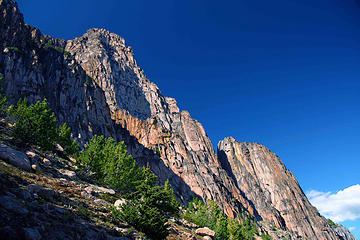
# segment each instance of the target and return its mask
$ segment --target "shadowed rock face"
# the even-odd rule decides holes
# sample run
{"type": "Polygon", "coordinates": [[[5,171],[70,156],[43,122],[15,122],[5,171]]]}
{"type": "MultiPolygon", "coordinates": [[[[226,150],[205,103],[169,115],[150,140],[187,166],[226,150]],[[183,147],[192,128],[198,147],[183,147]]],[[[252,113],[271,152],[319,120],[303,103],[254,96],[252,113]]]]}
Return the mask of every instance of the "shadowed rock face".
{"type": "Polygon", "coordinates": [[[148,79],[135,61],[131,47],[126,46],[124,39],[103,29],[90,29],[82,36],[73,40],[56,39],[41,34],[39,30],[25,24],[15,2],[8,0],[0,0],[0,34],[1,38],[0,51],[0,72],[4,77],[4,88],[11,102],[15,103],[20,97],[26,97],[32,103],[37,100],[46,98],[60,123],[67,122],[72,129],[74,136],[82,145],[95,134],[101,134],[126,143],[129,151],[140,164],[149,164],[162,183],[169,178],[179,199],[186,203],[194,195],[206,200],[216,200],[228,215],[233,217],[249,212],[260,220],[269,221],[284,229],[291,229],[310,239],[339,239],[308,201],[293,176],[276,156],[264,148],[256,145],[261,150],[254,150],[250,145],[238,150],[237,143],[232,143],[230,150],[221,142],[219,146],[219,161],[202,125],[191,117],[187,111],[180,111],[175,99],[163,96],[157,86],[148,79]],[[239,160],[244,154],[244,163],[239,160]],[[263,155],[252,155],[264,151],[263,155]]]}
{"type": "Polygon", "coordinates": [[[236,181],[239,188],[251,202],[254,207],[265,221],[271,222],[283,229],[289,229],[300,235],[309,239],[339,239],[327,222],[309,202],[292,173],[286,168],[278,156],[265,147],[255,143],[241,143],[230,137],[228,137],[218,143],[219,160],[229,174],[236,181]]]}

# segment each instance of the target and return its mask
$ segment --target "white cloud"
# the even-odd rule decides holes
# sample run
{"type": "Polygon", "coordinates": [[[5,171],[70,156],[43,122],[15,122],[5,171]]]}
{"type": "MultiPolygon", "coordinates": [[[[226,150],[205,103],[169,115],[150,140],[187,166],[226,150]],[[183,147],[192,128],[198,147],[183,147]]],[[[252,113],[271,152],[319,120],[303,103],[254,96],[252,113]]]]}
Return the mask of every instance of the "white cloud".
{"type": "Polygon", "coordinates": [[[355,227],[349,227],[349,229],[348,227],[349,231],[353,231],[357,228],[355,227]]]}
{"type": "Polygon", "coordinates": [[[342,222],[348,220],[355,220],[360,218],[360,184],[354,185],[339,191],[336,193],[327,192],[327,193],[314,190],[308,191],[307,195],[311,203],[318,209],[320,213],[326,217],[331,219],[336,222],[342,222]]]}

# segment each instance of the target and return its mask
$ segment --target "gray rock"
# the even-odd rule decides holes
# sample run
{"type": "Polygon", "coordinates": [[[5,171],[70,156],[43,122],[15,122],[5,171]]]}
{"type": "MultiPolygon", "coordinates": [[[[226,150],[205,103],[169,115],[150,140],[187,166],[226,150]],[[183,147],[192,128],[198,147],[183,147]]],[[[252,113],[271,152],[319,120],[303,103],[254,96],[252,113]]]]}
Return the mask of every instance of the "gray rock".
{"type": "Polygon", "coordinates": [[[41,238],[41,236],[38,230],[33,228],[25,228],[23,229],[24,231],[24,235],[26,240],[40,240],[41,238]]]}
{"type": "Polygon", "coordinates": [[[24,153],[16,150],[6,145],[2,144],[0,144],[0,158],[1,158],[7,161],[11,164],[24,170],[29,171],[31,170],[30,160],[28,158],[24,153]]]}
{"type": "Polygon", "coordinates": [[[0,206],[7,210],[21,215],[25,215],[29,213],[29,212],[25,206],[25,205],[15,198],[7,196],[0,196],[0,206]]]}
{"type": "Polygon", "coordinates": [[[85,191],[90,194],[92,194],[107,193],[112,195],[115,194],[115,191],[112,189],[96,186],[89,186],[85,188],[85,191]]]}
{"type": "Polygon", "coordinates": [[[21,197],[25,200],[28,200],[32,198],[32,196],[28,191],[22,190],[20,193],[21,197]]]}
{"type": "Polygon", "coordinates": [[[53,201],[54,199],[57,195],[56,191],[52,189],[35,184],[32,184],[28,186],[29,193],[30,192],[50,201],[53,201]]]}
{"type": "Polygon", "coordinates": [[[340,225],[334,229],[338,236],[339,236],[344,240],[356,240],[354,236],[352,235],[348,229],[343,226],[340,225]]]}

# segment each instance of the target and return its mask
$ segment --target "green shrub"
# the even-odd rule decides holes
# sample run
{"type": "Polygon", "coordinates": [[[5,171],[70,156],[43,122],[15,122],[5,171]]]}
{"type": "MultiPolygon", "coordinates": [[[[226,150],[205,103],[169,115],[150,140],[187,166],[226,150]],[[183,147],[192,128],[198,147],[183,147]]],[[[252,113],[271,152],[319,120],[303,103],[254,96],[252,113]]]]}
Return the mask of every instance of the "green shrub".
{"type": "Polygon", "coordinates": [[[271,240],[272,239],[271,236],[267,235],[264,234],[264,232],[261,236],[262,240],[271,240]]]}
{"type": "Polygon", "coordinates": [[[2,115],[6,112],[7,106],[7,99],[4,93],[3,92],[3,87],[2,89],[3,83],[3,77],[1,73],[0,76],[0,115],[2,115]]]}
{"type": "Polygon", "coordinates": [[[11,114],[15,119],[15,125],[13,130],[14,138],[18,141],[25,145],[32,144],[36,144],[45,150],[50,150],[53,148],[54,144],[57,139],[56,119],[54,114],[48,106],[46,100],[41,101],[37,101],[35,104],[28,106],[27,99],[20,99],[17,104],[12,110],[11,114]]]}
{"type": "Polygon", "coordinates": [[[59,127],[57,131],[58,139],[58,143],[63,147],[65,152],[68,154],[72,155],[76,153],[80,150],[80,148],[77,142],[72,140],[71,137],[71,128],[65,123],[59,127]]]}
{"type": "Polygon", "coordinates": [[[78,159],[83,166],[83,170],[90,170],[97,181],[112,187],[121,193],[127,200],[127,204],[120,207],[120,209],[113,209],[112,214],[115,219],[126,222],[133,226],[138,230],[144,232],[148,236],[155,239],[163,239],[168,235],[167,222],[169,214],[177,214],[180,204],[176,199],[173,190],[168,181],[162,186],[157,185],[157,177],[151,171],[149,167],[139,167],[133,157],[128,154],[126,146],[124,142],[116,143],[113,139],[95,135],[80,153],[78,159]]]}
{"type": "Polygon", "coordinates": [[[231,240],[239,239],[250,240],[254,239],[254,235],[258,233],[256,225],[254,219],[249,215],[247,219],[241,219],[241,225],[239,221],[240,220],[228,218],[224,213],[219,207],[216,202],[210,201],[206,204],[201,201],[195,198],[188,206],[183,217],[187,220],[196,224],[202,227],[208,227],[216,232],[215,239],[222,240],[230,239],[231,240]]]}
{"type": "Polygon", "coordinates": [[[114,218],[128,223],[133,226],[138,230],[144,232],[145,234],[153,239],[164,239],[168,234],[168,226],[167,222],[169,213],[175,214],[178,212],[179,202],[175,200],[171,187],[167,187],[168,183],[163,186],[152,186],[145,183],[141,183],[135,192],[129,195],[127,202],[127,204],[122,205],[119,210],[114,209],[112,212],[114,218]]]}
{"type": "Polygon", "coordinates": [[[338,227],[338,224],[337,224],[330,219],[327,219],[329,224],[332,228],[334,228],[338,227]]]}
{"type": "MultiPolygon", "coordinates": [[[[67,154],[73,154],[79,151],[79,147],[77,143],[71,139],[71,129],[65,123],[57,128],[56,117],[48,105],[46,99],[42,101],[37,101],[35,104],[29,105],[26,98],[22,100],[19,100],[16,106],[10,106],[10,110],[8,112],[11,118],[14,122],[13,137],[16,142],[26,146],[27,145],[37,145],[44,150],[52,150],[54,146],[57,142],[62,146],[67,154]]],[[[1,95],[0,97],[0,105],[1,103],[1,95]]]]}
{"type": "Polygon", "coordinates": [[[164,239],[168,235],[167,224],[168,217],[162,213],[160,209],[149,204],[147,199],[144,201],[138,199],[136,200],[131,200],[126,204],[122,206],[120,210],[113,209],[112,214],[115,219],[127,222],[129,224],[139,231],[144,232],[148,236],[154,239],[164,239]]]}
{"type": "Polygon", "coordinates": [[[136,162],[131,155],[128,155],[126,146],[124,142],[116,143],[114,139],[96,135],[91,138],[89,142],[80,153],[79,158],[80,163],[93,173],[93,177],[99,182],[111,186],[124,194],[130,193],[136,190],[136,186],[143,181],[149,182],[153,185],[156,181],[156,176],[148,174],[146,169],[138,167],[136,162]]]}

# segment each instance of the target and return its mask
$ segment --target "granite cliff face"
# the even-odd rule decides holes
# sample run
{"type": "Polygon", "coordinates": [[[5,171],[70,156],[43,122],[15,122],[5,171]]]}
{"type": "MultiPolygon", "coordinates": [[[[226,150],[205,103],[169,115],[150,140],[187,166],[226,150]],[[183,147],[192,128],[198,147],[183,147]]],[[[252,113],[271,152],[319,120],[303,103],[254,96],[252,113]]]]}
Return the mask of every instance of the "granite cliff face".
{"type": "MultiPolygon", "coordinates": [[[[229,138],[219,144],[219,159],[202,125],[191,117],[187,111],[180,111],[175,99],[163,96],[157,86],[148,79],[136,62],[131,47],[127,46],[124,39],[103,29],[90,29],[81,37],[68,41],[45,36],[37,29],[25,24],[15,2],[8,0],[0,0],[1,19],[0,70],[4,77],[4,90],[12,103],[25,96],[31,102],[46,98],[61,123],[66,122],[71,126],[74,138],[83,144],[96,133],[110,136],[119,141],[125,141],[131,154],[142,164],[149,164],[162,182],[169,178],[176,191],[177,196],[185,203],[194,195],[206,200],[216,200],[227,214],[232,217],[249,212],[259,220],[267,221],[282,229],[295,231],[289,237],[316,239],[343,239],[327,223],[310,204],[293,176],[284,166],[280,159],[263,147],[254,144],[242,145],[229,138]]],[[[259,225],[260,229],[267,229],[259,225]]]]}
{"type": "Polygon", "coordinates": [[[223,167],[236,182],[239,188],[251,202],[264,221],[272,222],[278,227],[285,229],[290,229],[299,235],[304,236],[310,239],[337,239],[337,236],[325,218],[321,217],[317,210],[309,202],[292,173],[288,170],[277,156],[264,146],[254,143],[243,143],[237,142],[234,138],[228,137],[218,143],[218,152],[220,161],[223,167]]]}

